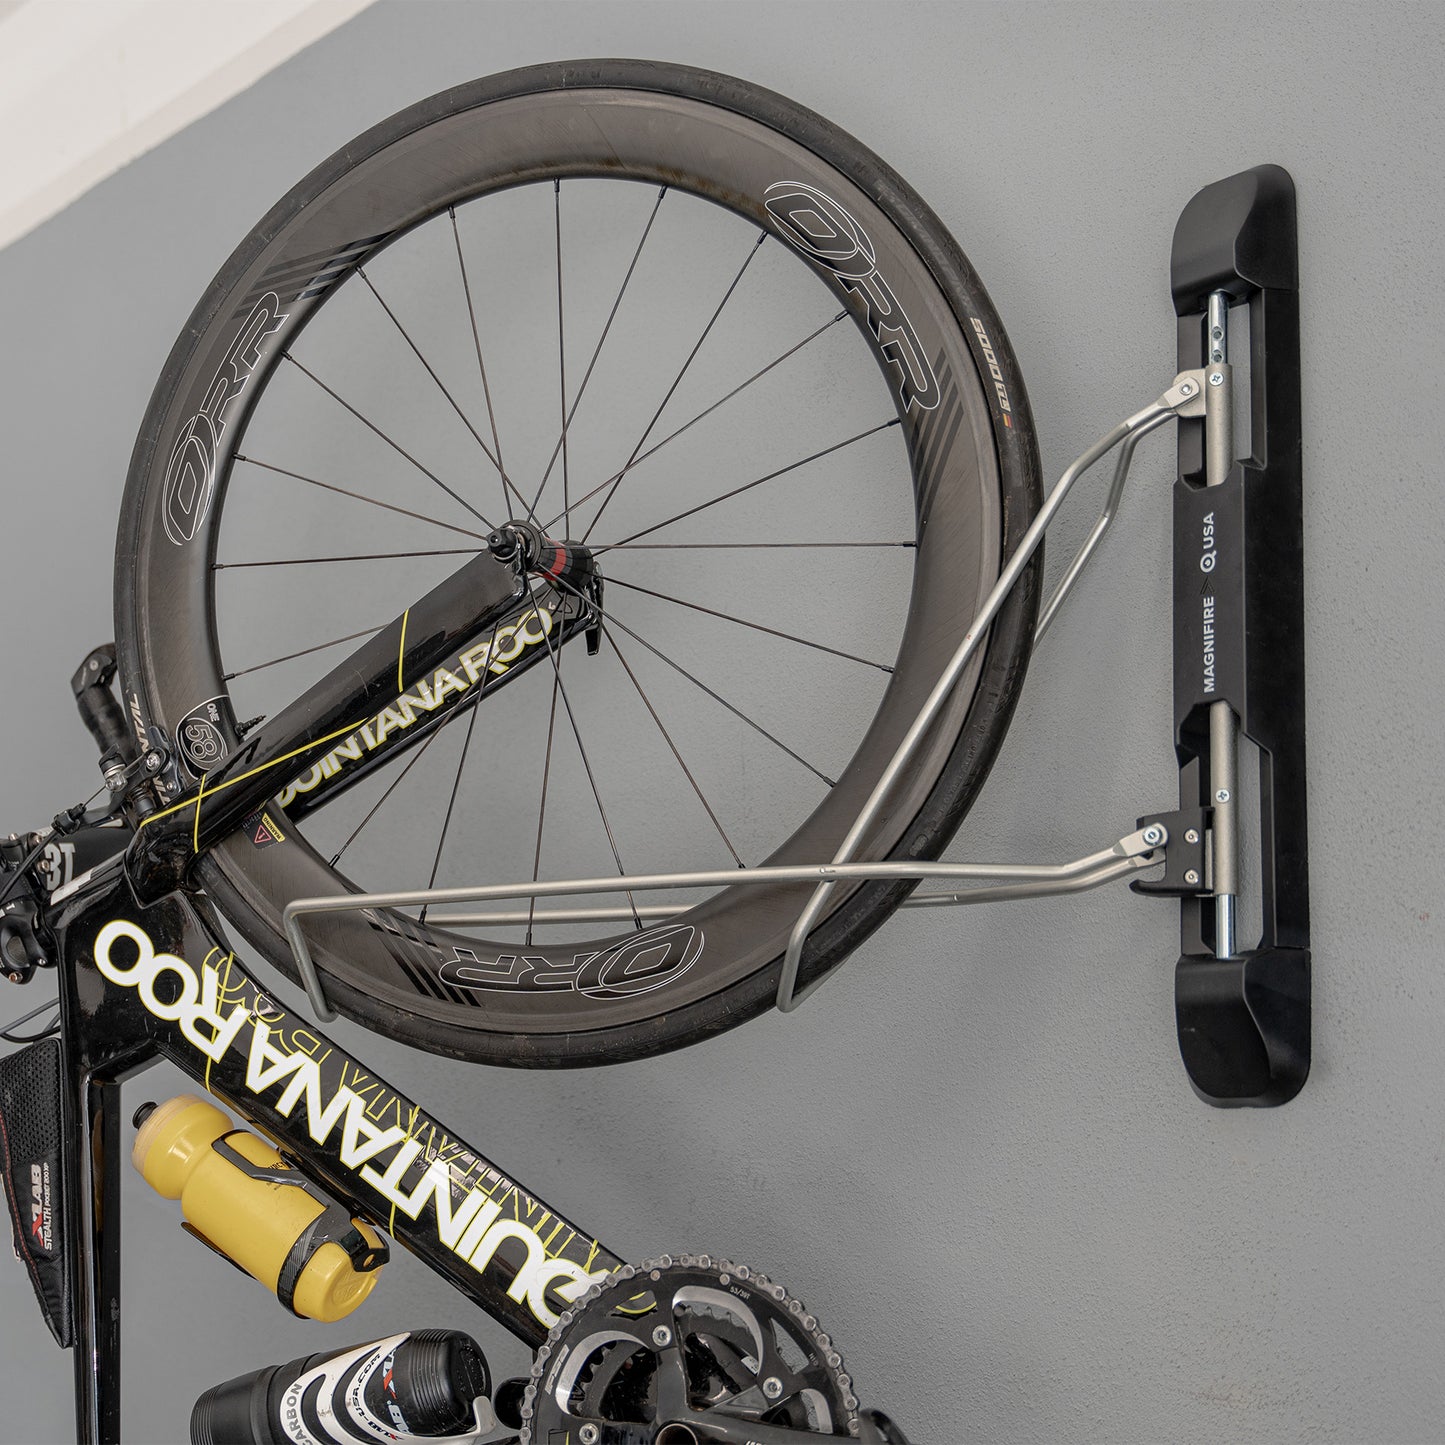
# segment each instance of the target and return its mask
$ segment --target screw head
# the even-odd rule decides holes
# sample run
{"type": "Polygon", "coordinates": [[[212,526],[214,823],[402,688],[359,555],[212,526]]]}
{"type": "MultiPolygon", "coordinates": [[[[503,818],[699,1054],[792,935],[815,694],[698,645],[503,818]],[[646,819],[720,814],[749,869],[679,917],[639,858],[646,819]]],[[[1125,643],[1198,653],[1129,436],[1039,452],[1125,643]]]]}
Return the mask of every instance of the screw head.
{"type": "Polygon", "coordinates": [[[148,771],[155,772],[159,770],[162,764],[162,759],[159,751],[151,751],[146,754],[145,761],[145,765],[148,771]]]}
{"type": "Polygon", "coordinates": [[[1217,326],[1212,328],[1211,335],[1212,339],[1219,340],[1223,338],[1223,329],[1217,326]]]}
{"type": "Polygon", "coordinates": [[[652,1332],[653,1343],[660,1348],[669,1346],[673,1340],[672,1332],[667,1326],[658,1325],[652,1332]]]}
{"type": "Polygon", "coordinates": [[[1230,802],[1230,794],[1229,789],[1221,788],[1216,791],[1215,798],[1216,802],[1223,804],[1230,802]]]}
{"type": "Polygon", "coordinates": [[[578,1437],[582,1445],[596,1445],[600,1438],[600,1432],[597,1426],[587,1422],[579,1428],[578,1437]]]}
{"type": "Polygon", "coordinates": [[[764,1395],[771,1400],[776,1400],[782,1395],[783,1387],[781,1380],[776,1377],[768,1377],[763,1381],[762,1388],[764,1395]]]}
{"type": "Polygon", "coordinates": [[[1216,371],[1211,373],[1208,378],[1211,385],[1217,387],[1222,385],[1224,377],[1221,372],[1216,371]]]}
{"type": "Polygon", "coordinates": [[[1151,846],[1155,846],[1162,842],[1164,834],[1163,829],[1157,825],[1151,825],[1143,831],[1142,836],[1144,842],[1151,846]]]}
{"type": "Polygon", "coordinates": [[[1187,381],[1181,384],[1180,389],[1181,394],[1185,396],[1189,396],[1193,394],[1195,389],[1192,382],[1187,381]]]}
{"type": "Polygon", "coordinates": [[[1200,836],[1198,830],[1192,828],[1185,831],[1185,841],[1190,844],[1198,844],[1200,836]]]}
{"type": "Polygon", "coordinates": [[[1197,885],[1200,880],[1197,870],[1190,869],[1184,875],[1184,880],[1188,885],[1193,886],[1197,885]]]}

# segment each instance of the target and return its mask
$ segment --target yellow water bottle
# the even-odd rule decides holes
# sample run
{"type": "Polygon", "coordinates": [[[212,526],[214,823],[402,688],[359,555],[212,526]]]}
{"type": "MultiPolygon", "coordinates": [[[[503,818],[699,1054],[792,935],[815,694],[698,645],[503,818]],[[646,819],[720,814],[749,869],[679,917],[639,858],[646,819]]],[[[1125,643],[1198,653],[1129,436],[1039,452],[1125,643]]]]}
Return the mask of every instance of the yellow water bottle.
{"type": "Polygon", "coordinates": [[[250,1132],[234,1129],[231,1120],[209,1100],[191,1094],[139,1110],[131,1160],[149,1184],[165,1197],[180,1200],[186,1224],[201,1239],[273,1291],[293,1314],[329,1322],[348,1316],[370,1293],[389,1252],[381,1236],[337,1205],[317,1196],[300,1173],[290,1168],[272,1145],[250,1132]]]}

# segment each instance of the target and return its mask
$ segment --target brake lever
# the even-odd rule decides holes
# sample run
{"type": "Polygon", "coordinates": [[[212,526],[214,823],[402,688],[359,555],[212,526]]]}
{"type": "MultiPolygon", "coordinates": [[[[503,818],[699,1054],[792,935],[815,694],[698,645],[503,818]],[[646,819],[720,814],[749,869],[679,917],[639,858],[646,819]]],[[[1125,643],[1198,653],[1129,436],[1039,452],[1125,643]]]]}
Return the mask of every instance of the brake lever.
{"type": "Polygon", "coordinates": [[[72,691],[83,722],[103,753],[114,753],[122,762],[128,762],[136,756],[136,742],[111,686],[118,670],[114,643],[106,643],[89,653],[71,679],[72,691]]]}

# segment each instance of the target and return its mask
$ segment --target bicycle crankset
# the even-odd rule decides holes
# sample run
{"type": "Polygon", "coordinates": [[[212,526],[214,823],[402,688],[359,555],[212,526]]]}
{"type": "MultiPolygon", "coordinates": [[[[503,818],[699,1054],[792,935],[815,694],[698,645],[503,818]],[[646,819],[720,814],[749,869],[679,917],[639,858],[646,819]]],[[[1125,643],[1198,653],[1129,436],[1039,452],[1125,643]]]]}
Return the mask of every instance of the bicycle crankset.
{"type": "Polygon", "coordinates": [[[663,1256],[649,1263],[621,1268],[590,1290],[559,1321],[537,1353],[521,1405],[521,1445],[790,1445],[810,1436],[851,1438],[875,1445],[908,1445],[901,1432],[877,1412],[862,1412],[838,1350],[801,1303],[760,1273],[703,1255],[663,1256]]]}

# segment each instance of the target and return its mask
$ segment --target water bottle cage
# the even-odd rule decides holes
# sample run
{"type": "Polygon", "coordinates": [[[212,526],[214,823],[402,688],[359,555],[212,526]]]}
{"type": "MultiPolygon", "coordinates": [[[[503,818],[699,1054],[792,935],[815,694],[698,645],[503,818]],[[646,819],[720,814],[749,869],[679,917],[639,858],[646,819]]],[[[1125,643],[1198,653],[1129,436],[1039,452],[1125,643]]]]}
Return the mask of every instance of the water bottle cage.
{"type": "Polygon", "coordinates": [[[371,1245],[355,1224],[346,1208],[322,1193],[296,1170],[268,1168],[248,1160],[226,1141],[235,1134],[245,1134],[245,1130],[234,1130],[213,1140],[212,1148],[230,1163],[252,1179],[300,1189],[324,1207],[293,1243],[281,1268],[276,1285],[276,1296],[289,1312],[301,1317],[295,1307],[295,1291],[303,1270],[324,1243],[336,1243],[343,1249],[357,1273],[370,1273],[382,1267],[389,1260],[389,1247],[384,1243],[371,1245]]]}

